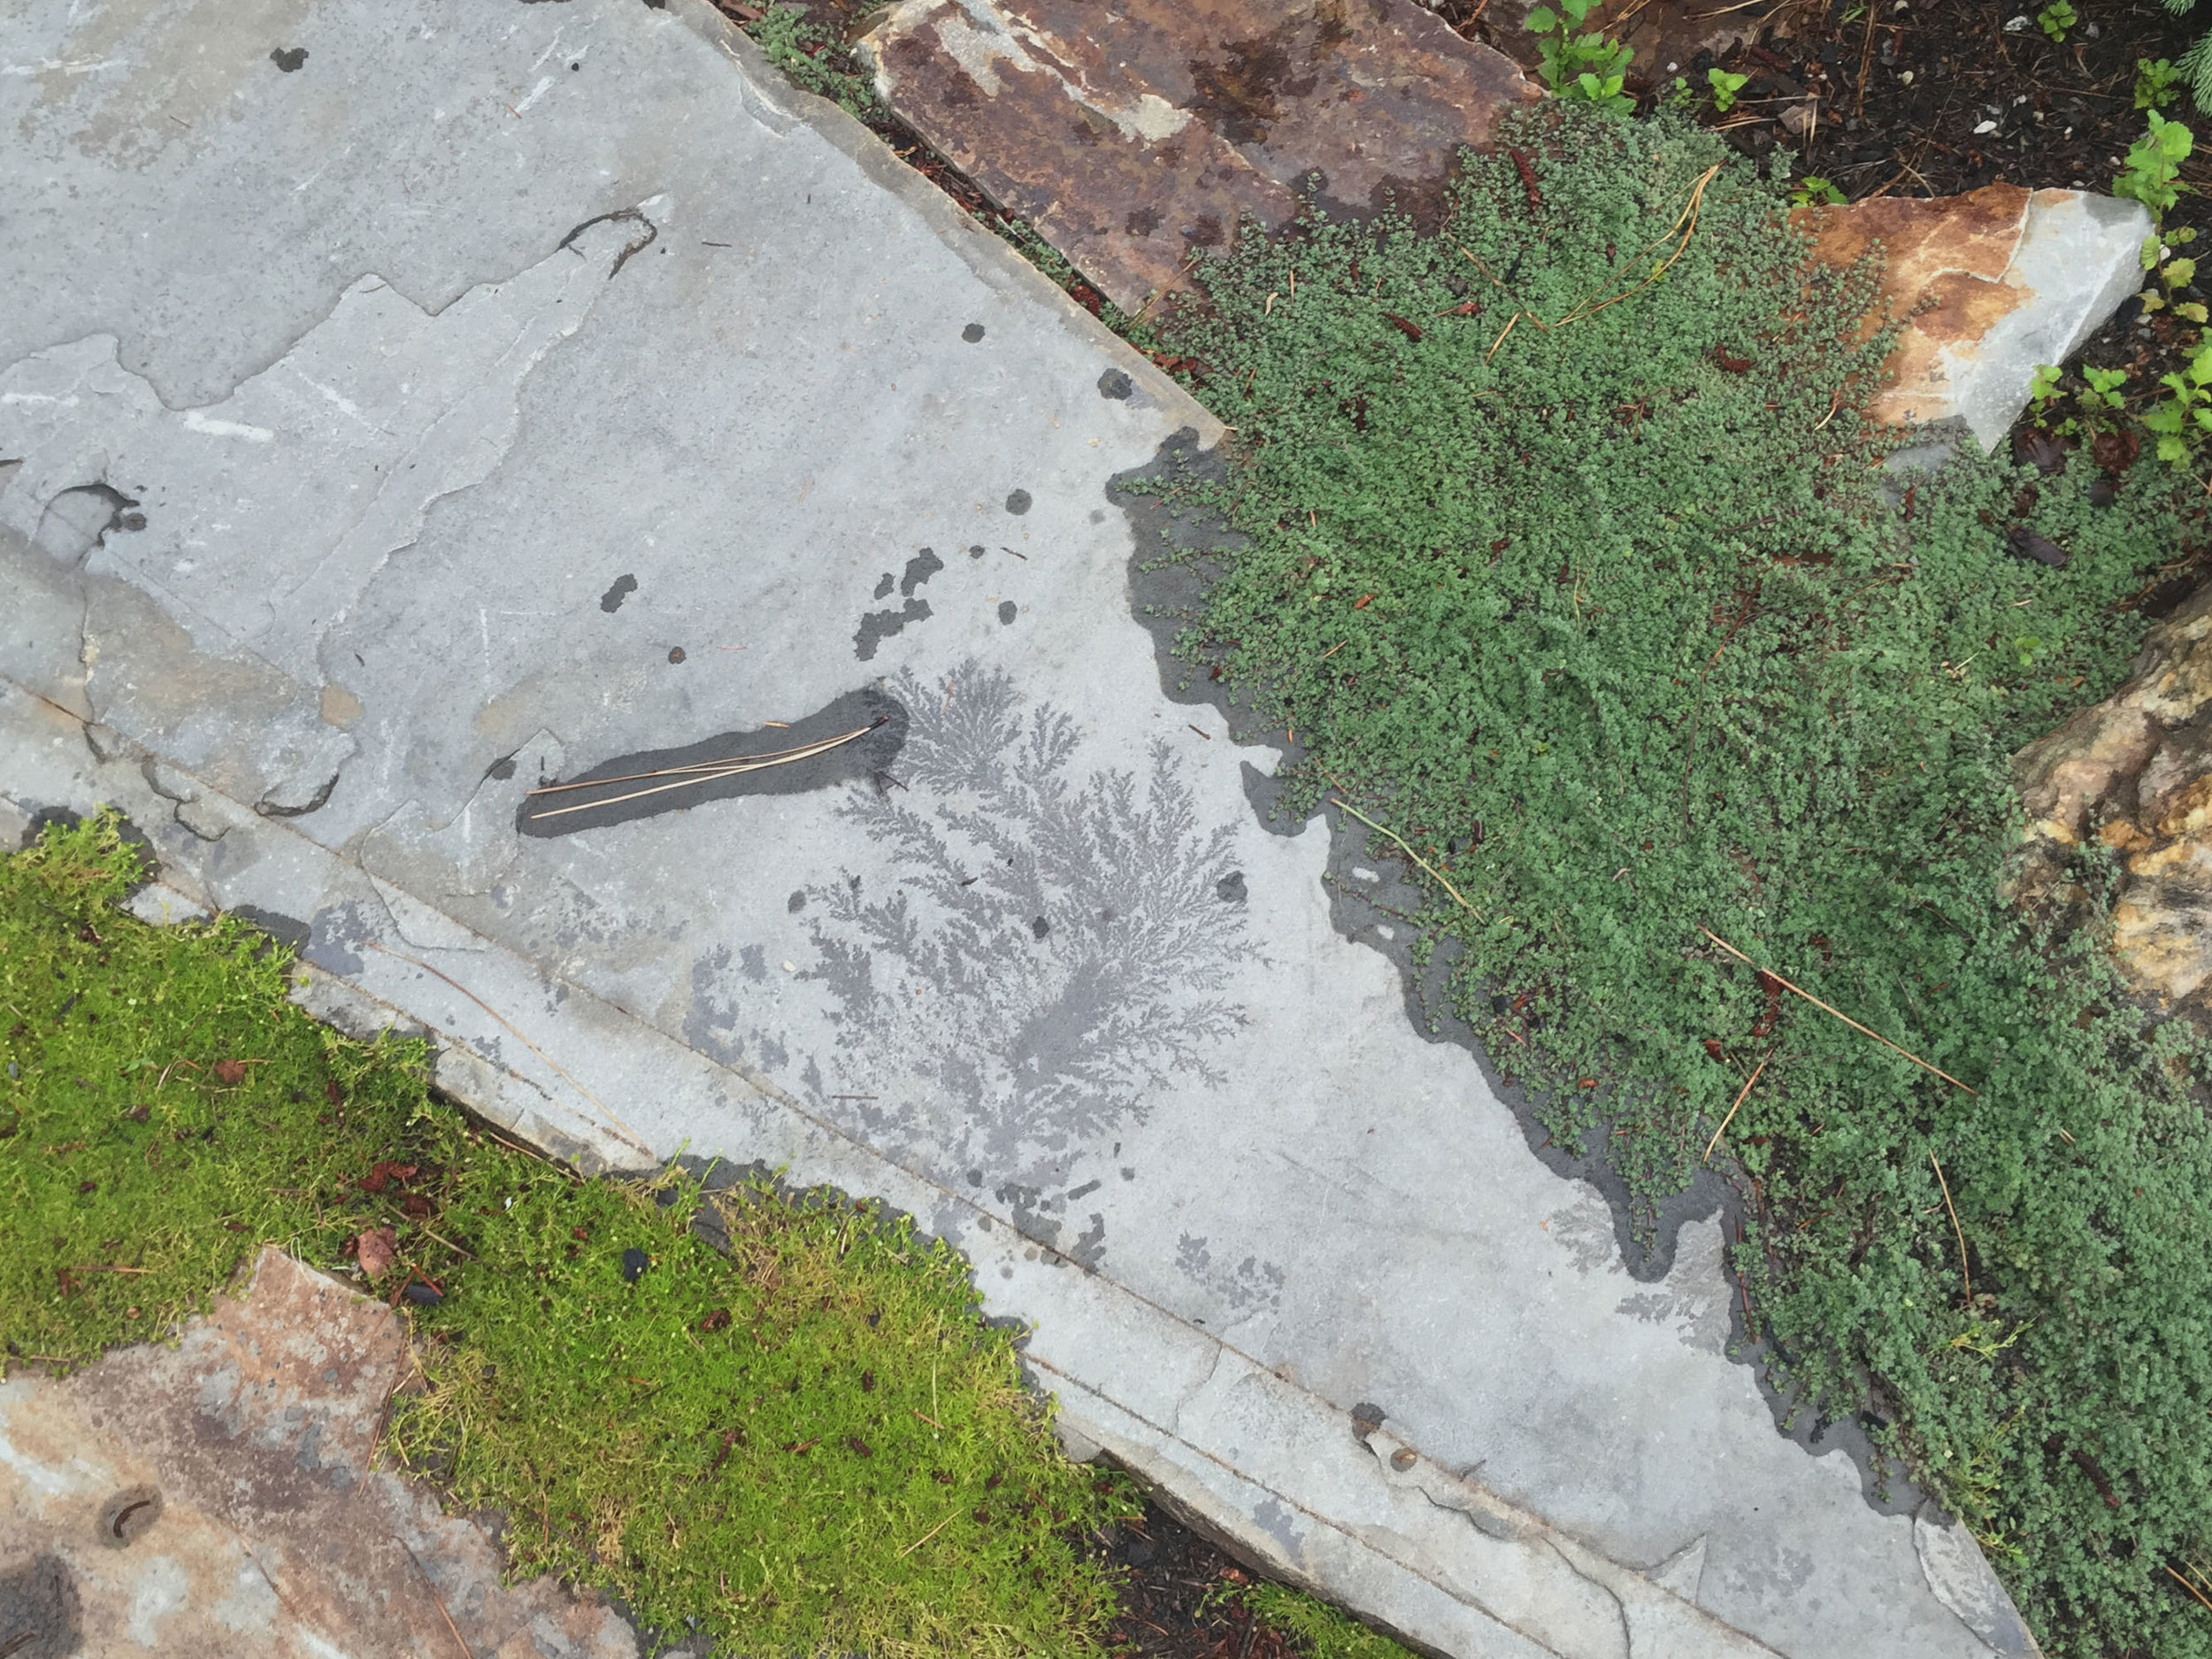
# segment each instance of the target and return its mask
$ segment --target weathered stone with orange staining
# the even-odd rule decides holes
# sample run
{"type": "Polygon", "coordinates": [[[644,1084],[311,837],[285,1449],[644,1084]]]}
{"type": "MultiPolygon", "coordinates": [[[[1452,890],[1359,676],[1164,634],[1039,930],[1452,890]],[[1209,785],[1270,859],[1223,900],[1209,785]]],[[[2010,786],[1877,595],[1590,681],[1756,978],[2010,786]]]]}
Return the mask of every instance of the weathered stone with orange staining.
{"type": "Polygon", "coordinates": [[[250,1289],[188,1322],[176,1345],[122,1348],[66,1379],[15,1374],[0,1390],[0,1578],[20,1559],[34,1563],[54,1612],[74,1626],[35,1651],[222,1655],[222,1659],[292,1659],[307,1655],[489,1654],[499,1659],[635,1659],[636,1635],[606,1604],[572,1594],[549,1577],[503,1587],[501,1551],[475,1521],[445,1516],[426,1486],[370,1464],[387,1401],[412,1374],[405,1325],[392,1310],[270,1248],[261,1253],[250,1289]]]}
{"type": "Polygon", "coordinates": [[[1369,214],[1394,203],[1432,226],[1441,214],[1444,182],[1462,147],[1486,148],[1499,115],[1541,95],[1505,56],[1462,37],[1410,0],[1296,0],[1285,7],[1248,0],[1133,0],[1109,9],[1085,0],[905,0],[865,40],[885,102],[1002,207],[1025,218],[1114,303],[1133,311],[1156,293],[1182,286],[1192,250],[1222,248],[1247,218],[1275,228],[1289,220],[1310,177],[1331,211],[1369,214]]]}
{"type": "Polygon", "coordinates": [[[2021,863],[2008,887],[2012,896],[2029,904],[2071,907],[2083,897],[2066,869],[2072,849],[2093,837],[2121,855],[2111,949],[2131,985],[2162,1008],[2212,1022],[2212,588],[2207,588],[2150,632],[2131,681],[2016,756],[2013,772],[2029,817],[2021,863]]]}
{"type": "Polygon", "coordinates": [[[1953,198],[1874,198],[1845,206],[1808,206],[1792,216],[1813,234],[1817,257],[1846,265],[1878,246],[1886,260],[1882,290],[1888,311],[1904,323],[1901,336],[1886,365],[1891,380],[1869,405],[1873,419],[1894,425],[1923,425],[1959,418],[1991,449],[2024,405],[2035,366],[2064,362],[2139,282],[2138,249],[2149,224],[2139,204],[2062,189],[2035,190],[2000,182],[1953,198]]]}

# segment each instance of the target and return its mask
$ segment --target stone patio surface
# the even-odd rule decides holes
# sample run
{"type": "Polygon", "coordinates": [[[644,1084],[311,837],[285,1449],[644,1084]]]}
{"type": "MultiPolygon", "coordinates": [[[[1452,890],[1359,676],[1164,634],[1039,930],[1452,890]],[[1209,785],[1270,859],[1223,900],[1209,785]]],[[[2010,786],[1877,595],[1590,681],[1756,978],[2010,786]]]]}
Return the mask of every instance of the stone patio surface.
{"type": "MultiPolygon", "coordinates": [[[[1786,1438],[1747,1364],[1715,1217],[1683,1223],[1661,1279],[1633,1277],[1601,1191],[1563,1176],[1472,1055],[1411,1023],[1387,872],[1318,822],[1286,834],[1257,810],[1278,752],[1234,743],[1217,709],[1173,701],[1131,589],[1141,528],[1111,480],[1217,428],[1178,390],[836,111],[794,94],[699,0],[340,5],[332,0],[35,0],[0,16],[0,786],[17,817],[118,803],[152,839],[165,868],[146,914],[248,908],[303,942],[310,1005],[345,1022],[432,1030],[444,1087],[521,1135],[588,1166],[637,1167],[687,1149],[886,1198],[972,1255],[989,1310],[1033,1325],[1026,1357],[1077,1451],[1110,1450],[1258,1560],[1451,1655],[1943,1659],[2032,1650],[1970,1539],[1901,1487],[1876,1506],[1848,1425],[1786,1438]],[[590,803],[664,780],[531,797],[534,785],[849,738],[809,760],[603,807],[590,803]]],[[[38,1540],[0,1535],[4,1571],[38,1540]]]]}

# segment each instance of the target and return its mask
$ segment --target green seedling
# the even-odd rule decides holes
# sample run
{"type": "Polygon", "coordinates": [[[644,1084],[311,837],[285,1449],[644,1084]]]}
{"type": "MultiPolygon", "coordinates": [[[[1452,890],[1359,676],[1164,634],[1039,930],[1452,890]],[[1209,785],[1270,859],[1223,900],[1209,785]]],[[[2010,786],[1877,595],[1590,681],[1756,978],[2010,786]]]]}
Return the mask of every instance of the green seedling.
{"type": "Polygon", "coordinates": [[[2177,203],[2180,192],[2188,187],[2178,182],[2181,165],[2192,152],[2194,138],[2190,129],[2152,111],[2147,113],[2148,131],[2130,148],[2122,171],[2115,178],[2113,194],[2141,202],[2158,220],[2177,203]]]}
{"type": "Polygon", "coordinates": [[[1790,198],[1793,207],[1803,207],[1811,204],[1842,205],[1847,200],[1845,193],[1828,179],[1816,175],[1809,175],[1798,180],[1791,188],[1790,198]]]}
{"type": "Polygon", "coordinates": [[[2188,465],[2212,426],[2212,341],[2196,346],[2181,371],[2162,375],[2161,383],[2170,394],[2144,416],[2144,426],[2156,435],[2159,458],[2177,466],[2188,465]]]}
{"type": "Polygon", "coordinates": [[[2069,0],[2055,0],[2037,15],[2037,22],[2047,37],[2055,43],[2063,43],[2067,34],[2078,21],[2078,16],[2069,0]]]}
{"type": "Polygon", "coordinates": [[[1726,114],[1733,106],[1740,91],[1749,80],[1747,74],[1727,72],[1717,67],[1708,71],[1708,79],[1716,113],[1726,114]]]}
{"type": "Polygon", "coordinates": [[[1634,49],[1598,33],[1579,33],[1579,25],[1601,0],[1559,0],[1558,9],[1542,5],[1529,12],[1524,27],[1540,36],[1540,74],[1557,96],[1617,112],[1632,110],[1634,103],[1621,90],[1634,49]]]}
{"type": "Polygon", "coordinates": [[[2180,70],[2169,59],[2138,58],[2138,73],[2133,88],[2134,107],[2143,111],[2162,110],[2178,97],[2182,75],[2180,70]]]}

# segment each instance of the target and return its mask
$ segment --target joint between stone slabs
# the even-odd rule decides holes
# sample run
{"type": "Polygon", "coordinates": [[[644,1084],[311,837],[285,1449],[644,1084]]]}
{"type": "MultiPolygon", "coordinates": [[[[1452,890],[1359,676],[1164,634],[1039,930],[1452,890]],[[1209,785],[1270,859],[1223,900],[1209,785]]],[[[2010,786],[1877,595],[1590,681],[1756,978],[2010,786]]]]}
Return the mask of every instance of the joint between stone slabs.
{"type": "MultiPolygon", "coordinates": [[[[749,103],[757,99],[786,121],[811,130],[861,167],[869,178],[912,211],[987,285],[998,290],[1011,287],[1031,300],[1051,307],[1059,319],[1132,378],[1172,419],[1195,431],[1201,449],[1212,449],[1228,429],[1152,360],[1073,301],[1036,266],[957,205],[944,191],[899,157],[881,138],[835,103],[792,85],[746,34],[706,0],[669,0],[669,10],[721,51],[738,72],[749,103]]],[[[762,123],[780,138],[789,129],[762,123]]]]}

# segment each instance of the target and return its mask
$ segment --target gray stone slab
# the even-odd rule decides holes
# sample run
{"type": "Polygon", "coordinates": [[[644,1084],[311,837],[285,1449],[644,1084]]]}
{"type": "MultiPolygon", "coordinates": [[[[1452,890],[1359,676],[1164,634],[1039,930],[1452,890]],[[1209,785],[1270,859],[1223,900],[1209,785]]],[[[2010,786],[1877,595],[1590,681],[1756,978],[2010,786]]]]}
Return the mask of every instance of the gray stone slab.
{"type": "MultiPolygon", "coordinates": [[[[441,1082],[534,1141],[595,1166],[715,1153],[886,1198],[972,1254],[990,1311],[1021,1317],[1072,1444],[1113,1449],[1262,1560],[1454,1655],[1744,1653],[1940,1659],[2021,1648],[1970,1538],[1870,1502],[1839,1432],[1816,1455],[1779,1433],[1754,1370],[1735,1361],[1717,1221],[1688,1222],[1663,1279],[1633,1278],[1604,1197],[1548,1168],[1468,1051],[1416,1033],[1386,916],[1339,931],[1325,827],[1271,830],[1247,798],[1277,754],[1233,741],[1218,712],[1171,702],[1130,594],[1138,531],[1108,486],[1208,418],[849,121],[789,91],[701,4],[593,0],[504,8],[68,4],[43,0],[1,20],[0,117],[30,163],[0,176],[0,574],[18,601],[0,634],[0,787],[21,811],[117,802],[153,837],[174,911],[250,905],[303,926],[311,1006],[349,1023],[403,1022],[439,1037],[441,1082]],[[709,741],[756,754],[869,707],[895,717],[845,749],[619,823],[607,811],[530,823],[532,785],[709,741]]],[[[1337,853],[1346,890],[1385,885],[1349,845],[1337,853]]]]}

